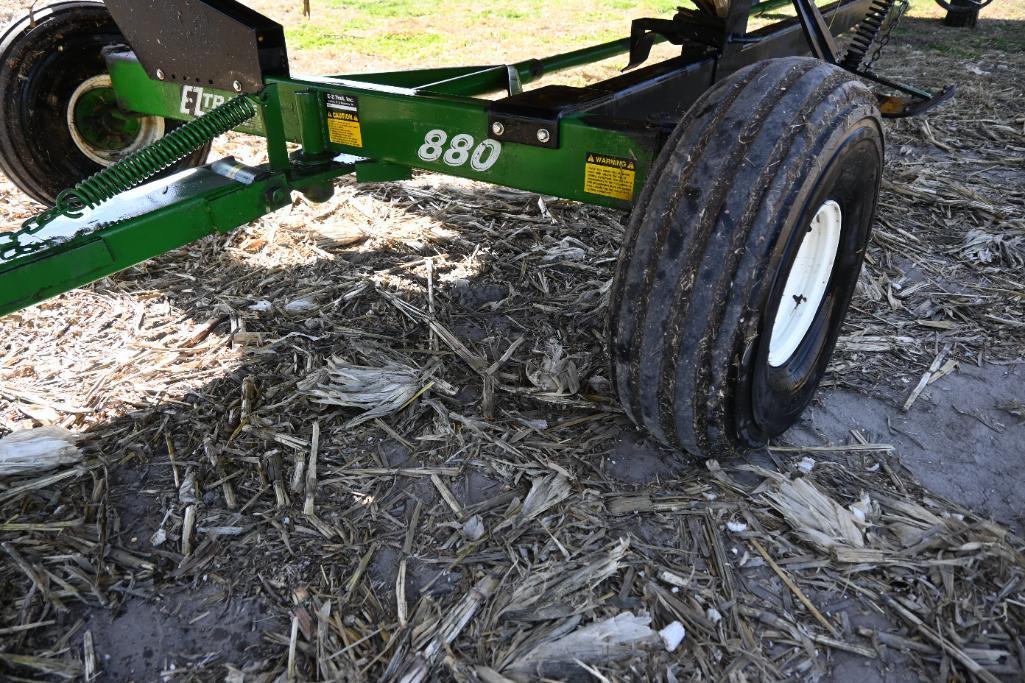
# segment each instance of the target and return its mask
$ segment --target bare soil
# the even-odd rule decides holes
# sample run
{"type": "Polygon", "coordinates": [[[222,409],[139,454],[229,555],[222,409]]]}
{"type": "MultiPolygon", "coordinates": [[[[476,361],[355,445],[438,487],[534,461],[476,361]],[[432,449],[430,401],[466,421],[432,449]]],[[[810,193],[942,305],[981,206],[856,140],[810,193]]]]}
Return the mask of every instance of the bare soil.
{"type": "MultiPolygon", "coordinates": [[[[962,653],[998,680],[1021,680],[1025,669],[1025,492],[1021,474],[1025,452],[1025,106],[1020,96],[1025,53],[1004,38],[1022,33],[1020,20],[986,20],[974,31],[947,29],[931,18],[907,18],[879,68],[925,87],[956,84],[960,97],[925,117],[888,123],[888,168],[877,228],[855,305],[826,385],[800,424],[772,447],[732,462],[706,462],[659,448],[633,429],[610,401],[604,329],[608,289],[624,216],[536,195],[425,175],[395,185],[361,186],[343,180],[333,201],[318,207],[303,202],[227,236],[208,239],[0,321],[0,432],[59,423],[87,434],[87,458],[72,478],[14,496],[15,482],[0,481],[0,537],[38,570],[56,606],[8,556],[0,553],[0,679],[62,680],[81,676],[91,640],[103,681],[376,680],[395,677],[422,661],[425,645],[490,576],[502,582],[432,663],[431,680],[530,680],[539,671],[557,680],[586,680],[562,636],[625,613],[650,616],[654,630],[680,620],[689,634],[672,654],[649,639],[586,661],[607,680],[798,679],[845,681],[968,680],[962,653]],[[334,358],[359,366],[408,368],[428,390],[399,411],[353,427],[356,410],[317,403],[303,381],[322,377],[334,358]],[[843,511],[870,496],[863,545],[821,546],[773,496],[788,486],[778,479],[808,481],[843,511]],[[518,668],[540,643],[555,641],[567,650],[528,675],[518,668]],[[313,514],[303,510],[315,422],[320,434],[313,514]],[[198,516],[189,554],[181,552],[188,507],[198,516]],[[473,367],[473,358],[500,365],[492,381],[473,367]],[[932,380],[905,412],[902,408],[926,372],[932,380]],[[924,634],[904,611],[942,635],[945,646],[924,634]],[[440,330],[402,308],[435,313],[440,330]],[[831,626],[825,627],[797,594],[805,596],[831,626]]],[[[39,209],[0,178],[0,218],[12,226],[39,209]]],[[[234,136],[216,151],[258,159],[259,146],[234,136]]]]}

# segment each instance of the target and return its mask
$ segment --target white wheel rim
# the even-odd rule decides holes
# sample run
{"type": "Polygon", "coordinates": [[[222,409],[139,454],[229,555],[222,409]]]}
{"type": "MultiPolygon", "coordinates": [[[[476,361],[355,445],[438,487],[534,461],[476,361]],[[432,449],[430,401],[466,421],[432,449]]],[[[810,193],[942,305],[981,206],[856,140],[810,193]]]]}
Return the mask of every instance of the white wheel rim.
{"type": "Polygon", "coordinates": [[[840,241],[842,222],[842,214],[839,203],[828,199],[817,211],[810,224],[788,275],[783,294],[772,328],[769,346],[768,362],[771,367],[780,367],[790,360],[807,334],[815,318],[826,292],[833,269],[840,241]]]}
{"type": "Polygon", "coordinates": [[[125,149],[113,150],[99,148],[89,143],[80,132],[75,121],[75,108],[82,96],[86,93],[96,89],[113,88],[110,75],[103,74],[92,77],[78,86],[70,99],[67,110],[67,124],[74,144],[89,159],[102,166],[109,167],[131,154],[162,138],[165,133],[165,123],[163,117],[149,116],[140,119],[140,128],[136,137],[125,149]]]}

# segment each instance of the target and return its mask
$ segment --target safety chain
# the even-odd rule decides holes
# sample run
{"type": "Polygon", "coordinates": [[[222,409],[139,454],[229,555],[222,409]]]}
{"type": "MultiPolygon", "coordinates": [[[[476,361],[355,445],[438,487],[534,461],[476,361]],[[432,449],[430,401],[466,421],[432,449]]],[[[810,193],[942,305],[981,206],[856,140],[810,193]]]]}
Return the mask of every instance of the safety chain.
{"type": "Polygon", "coordinates": [[[55,206],[25,221],[19,230],[0,234],[0,262],[36,251],[42,247],[44,243],[34,243],[26,244],[22,243],[22,238],[31,236],[39,232],[55,219],[63,215],[70,215],[68,210],[75,210],[59,200],[55,206]]]}
{"type": "Polygon", "coordinates": [[[862,68],[865,71],[869,71],[875,62],[881,55],[882,51],[888,43],[891,37],[892,32],[897,26],[910,7],[910,0],[902,0],[896,6],[892,20],[884,27],[883,31],[876,41],[876,46],[863,61],[862,68]]]}

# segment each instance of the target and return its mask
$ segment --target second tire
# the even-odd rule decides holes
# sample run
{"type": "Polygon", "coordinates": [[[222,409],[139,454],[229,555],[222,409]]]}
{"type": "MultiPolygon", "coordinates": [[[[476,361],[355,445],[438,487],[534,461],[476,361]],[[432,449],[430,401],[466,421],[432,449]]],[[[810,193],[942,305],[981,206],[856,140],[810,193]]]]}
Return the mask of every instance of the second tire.
{"type": "Polygon", "coordinates": [[[621,403],[632,420],[663,444],[702,455],[731,454],[762,445],[791,426],[810,402],[828,364],[859,275],[874,216],[883,162],[883,131],[874,98],[867,88],[841,69],[808,57],[765,60],[736,72],[700,98],[681,121],[652,170],[632,216],[619,259],[612,297],[611,347],[615,382],[621,403]]]}

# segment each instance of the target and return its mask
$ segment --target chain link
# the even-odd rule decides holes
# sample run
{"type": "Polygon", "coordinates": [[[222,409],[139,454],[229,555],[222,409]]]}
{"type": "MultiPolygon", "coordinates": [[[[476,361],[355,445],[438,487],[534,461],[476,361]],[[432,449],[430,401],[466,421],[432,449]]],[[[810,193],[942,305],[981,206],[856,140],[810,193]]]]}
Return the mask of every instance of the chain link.
{"type": "Polygon", "coordinates": [[[29,254],[44,248],[55,240],[45,240],[26,244],[22,242],[23,238],[30,237],[38,233],[54,220],[62,215],[69,215],[69,207],[59,204],[25,221],[19,230],[6,233],[0,233],[0,262],[24,255],[29,254]]]}
{"type": "Polygon", "coordinates": [[[883,50],[890,40],[892,32],[897,26],[910,7],[910,0],[902,0],[894,6],[892,17],[887,23],[875,42],[875,46],[862,62],[862,70],[869,71],[875,62],[880,57],[883,50]]]}

